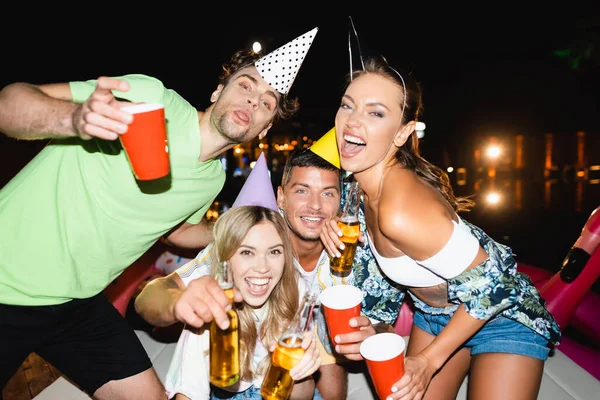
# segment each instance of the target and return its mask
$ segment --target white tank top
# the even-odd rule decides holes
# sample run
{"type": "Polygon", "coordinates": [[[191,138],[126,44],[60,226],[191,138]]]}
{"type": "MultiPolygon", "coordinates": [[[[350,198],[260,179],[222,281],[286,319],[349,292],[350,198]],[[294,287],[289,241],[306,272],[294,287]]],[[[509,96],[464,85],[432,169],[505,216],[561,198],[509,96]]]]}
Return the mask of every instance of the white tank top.
{"type": "Polygon", "coordinates": [[[405,286],[416,287],[426,287],[438,285],[449,279],[461,274],[469,266],[476,256],[479,249],[479,243],[477,239],[471,232],[470,228],[459,218],[459,223],[452,221],[454,225],[454,230],[447,244],[435,255],[424,261],[416,261],[406,255],[393,258],[387,258],[380,255],[367,232],[365,232],[371,249],[377,261],[379,266],[386,276],[395,282],[405,286]]]}

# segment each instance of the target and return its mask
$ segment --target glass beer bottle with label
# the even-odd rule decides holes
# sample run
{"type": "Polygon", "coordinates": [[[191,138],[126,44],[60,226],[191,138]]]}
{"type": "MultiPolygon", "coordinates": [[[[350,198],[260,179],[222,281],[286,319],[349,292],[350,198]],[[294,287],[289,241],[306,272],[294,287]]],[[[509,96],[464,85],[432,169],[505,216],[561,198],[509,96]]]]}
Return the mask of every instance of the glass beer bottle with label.
{"type": "Polygon", "coordinates": [[[338,222],[338,226],[343,234],[340,239],[344,244],[344,249],[340,251],[341,256],[332,258],[330,262],[331,269],[343,275],[347,275],[351,271],[354,260],[356,248],[360,232],[359,214],[360,200],[360,188],[357,181],[350,182],[350,190],[340,218],[338,222]]]}
{"type": "Polygon", "coordinates": [[[290,396],[295,382],[291,377],[289,372],[293,367],[299,363],[304,355],[304,350],[301,345],[305,332],[312,330],[312,316],[317,297],[317,293],[307,292],[304,297],[300,307],[288,329],[282,334],[278,341],[277,346],[272,356],[271,363],[261,386],[261,395],[266,400],[287,400],[290,396]]]}
{"type": "MultiPolygon", "coordinates": [[[[227,387],[237,382],[240,376],[239,343],[239,318],[233,306],[227,313],[229,321],[229,327],[226,329],[221,329],[213,319],[210,325],[209,347],[210,353],[210,382],[217,387],[227,387]]],[[[233,280],[230,262],[224,261],[218,264],[218,270],[217,279],[220,286],[233,304],[233,280]]]]}

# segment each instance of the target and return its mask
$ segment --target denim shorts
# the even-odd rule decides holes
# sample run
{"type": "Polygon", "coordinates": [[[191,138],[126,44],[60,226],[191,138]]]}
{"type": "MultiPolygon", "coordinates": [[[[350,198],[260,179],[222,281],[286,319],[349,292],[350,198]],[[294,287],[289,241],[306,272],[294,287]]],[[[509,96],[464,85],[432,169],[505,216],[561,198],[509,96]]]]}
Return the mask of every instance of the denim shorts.
{"type": "MultiPolygon", "coordinates": [[[[543,360],[547,360],[550,349],[548,340],[522,324],[502,316],[496,316],[491,319],[462,346],[471,349],[471,356],[483,353],[508,353],[526,356],[543,360]]],[[[441,313],[427,313],[417,308],[414,314],[414,324],[421,329],[433,335],[437,336],[448,323],[453,314],[441,313]]]]}
{"type": "MultiPolygon", "coordinates": [[[[235,393],[229,392],[225,390],[217,388],[211,385],[211,400],[220,400],[224,399],[233,400],[263,400],[260,389],[254,386],[255,385],[251,386],[243,392],[235,393]]],[[[313,400],[324,400],[316,388],[315,389],[313,400]]]]}

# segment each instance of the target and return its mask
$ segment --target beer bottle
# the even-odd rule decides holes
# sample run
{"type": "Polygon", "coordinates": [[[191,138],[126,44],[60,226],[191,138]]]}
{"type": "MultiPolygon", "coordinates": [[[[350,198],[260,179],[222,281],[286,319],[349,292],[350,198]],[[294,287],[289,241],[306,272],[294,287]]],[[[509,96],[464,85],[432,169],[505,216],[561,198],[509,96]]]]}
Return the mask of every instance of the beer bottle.
{"type": "MultiPolygon", "coordinates": [[[[312,317],[313,311],[317,298],[317,294],[312,292],[307,292],[304,296],[299,309],[288,328],[281,336],[278,341],[277,346],[272,356],[271,364],[266,374],[261,387],[261,395],[266,400],[287,400],[290,396],[295,382],[290,376],[289,372],[293,367],[299,363],[304,355],[304,350],[301,345],[305,332],[312,330],[312,317]]],[[[312,340],[318,340],[316,337],[312,340]]]]}
{"type": "Polygon", "coordinates": [[[227,313],[229,321],[229,327],[226,329],[221,329],[215,320],[211,321],[210,328],[209,344],[210,358],[210,382],[217,387],[227,387],[238,381],[240,374],[239,345],[239,322],[237,313],[233,306],[233,280],[230,262],[224,261],[218,264],[218,270],[217,279],[220,285],[232,303],[232,307],[227,313]]]}
{"type": "Polygon", "coordinates": [[[339,239],[344,243],[344,248],[341,252],[341,256],[332,258],[330,262],[331,269],[343,275],[347,275],[351,271],[354,261],[356,248],[360,231],[359,215],[360,199],[360,188],[357,181],[350,182],[350,188],[342,214],[338,222],[338,226],[342,232],[343,236],[339,239]]]}

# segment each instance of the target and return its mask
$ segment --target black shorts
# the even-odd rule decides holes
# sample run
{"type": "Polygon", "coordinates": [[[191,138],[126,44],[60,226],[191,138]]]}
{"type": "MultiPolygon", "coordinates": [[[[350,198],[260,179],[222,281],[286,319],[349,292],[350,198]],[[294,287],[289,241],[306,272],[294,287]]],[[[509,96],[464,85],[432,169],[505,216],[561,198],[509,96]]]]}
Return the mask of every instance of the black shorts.
{"type": "Polygon", "coordinates": [[[89,299],[76,299],[60,305],[46,306],[16,306],[0,304],[0,391],[30,353],[35,352],[77,384],[90,395],[107,382],[122,379],[142,372],[152,367],[152,363],[133,329],[104,295],[101,293],[89,299]]]}

